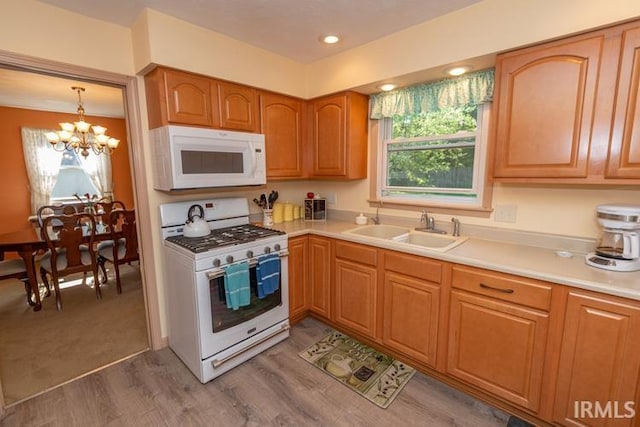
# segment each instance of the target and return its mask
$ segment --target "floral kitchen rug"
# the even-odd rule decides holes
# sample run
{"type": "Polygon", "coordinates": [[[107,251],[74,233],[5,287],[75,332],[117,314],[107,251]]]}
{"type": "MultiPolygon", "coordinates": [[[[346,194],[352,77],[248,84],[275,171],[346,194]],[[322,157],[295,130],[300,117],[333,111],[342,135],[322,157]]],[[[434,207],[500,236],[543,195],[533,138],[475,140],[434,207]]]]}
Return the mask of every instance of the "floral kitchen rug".
{"type": "Polygon", "coordinates": [[[415,373],[415,369],[349,337],[339,332],[334,331],[300,353],[299,356],[339,381],[351,389],[382,408],[387,408],[415,373]]]}

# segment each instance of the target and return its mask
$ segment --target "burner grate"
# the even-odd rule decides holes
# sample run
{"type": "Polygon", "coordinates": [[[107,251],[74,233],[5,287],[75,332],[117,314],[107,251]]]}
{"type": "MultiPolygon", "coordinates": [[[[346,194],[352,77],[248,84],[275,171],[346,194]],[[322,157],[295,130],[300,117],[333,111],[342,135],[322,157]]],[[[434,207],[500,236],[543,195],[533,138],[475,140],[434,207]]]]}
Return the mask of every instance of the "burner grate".
{"type": "Polygon", "coordinates": [[[251,242],[263,238],[285,234],[285,232],[247,224],[234,226],[212,230],[208,236],[196,237],[174,236],[166,238],[166,240],[190,250],[195,253],[199,253],[218,248],[251,242]]]}

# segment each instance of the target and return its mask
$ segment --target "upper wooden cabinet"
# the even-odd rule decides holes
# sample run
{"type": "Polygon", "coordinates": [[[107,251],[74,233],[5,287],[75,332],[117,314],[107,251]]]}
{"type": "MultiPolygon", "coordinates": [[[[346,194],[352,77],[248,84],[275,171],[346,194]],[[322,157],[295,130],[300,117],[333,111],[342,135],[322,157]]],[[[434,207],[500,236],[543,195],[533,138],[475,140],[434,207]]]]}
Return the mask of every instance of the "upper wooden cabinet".
{"type": "Polygon", "coordinates": [[[251,132],[258,132],[259,126],[259,113],[257,91],[250,87],[217,80],[204,76],[162,67],[158,67],[145,76],[145,80],[149,125],[151,129],[170,124],[191,125],[251,132]]]}
{"type": "Polygon", "coordinates": [[[492,133],[494,152],[493,176],[496,181],[512,182],[623,183],[633,179],[640,179],[640,111],[637,107],[640,61],[637,51],[640,47],[639,24],[635,22],[499,55],[496,64],[496,83],[492,133]]]}
{"type": "Polygon", "coordinates": [[[310,176],[318,178],[349,179],[361,179],[366,178],[367,170],[368,120],[368,97],[354,92],[348,92],[312,100],[313,131],[310,176]]]}
{"type": "Polygon", "coordinates": [[[149,120],[149,125],[151,129],[170,124],[177,124],[203,126],[214,126],[212,107],[212,96],[209,78],[175,70],[158,67],[145,76],[146,95],[149,120]]]}
{"type": "Polygon", "coordinates": [[[259,132],[259,116],[258,97],[256,89],[250,87],[222,81],[215,81],[211,83],[216,89],[217,106],[215,119],[218,120],[217,127],[224,129],[253,132],[259,132]]]}
{"type": "Polygon", "coordinates": [[[282,95],[266,92],[259,92],[260,116],[260,133],[265,134],[267,175],[268,179],[301,178],[305,176],[304,167],[303,144],[304,114],[304,102],[298,99],[282,95]]]}
{"type": "Polygon", "coordinates": [[[611,136],[607,166],[605,174],[606,178],[640,178],[640,46],[640,26],[623,31],[623,40],[619,70],[618,85],[616,92],[615,113],[611,136]]]}

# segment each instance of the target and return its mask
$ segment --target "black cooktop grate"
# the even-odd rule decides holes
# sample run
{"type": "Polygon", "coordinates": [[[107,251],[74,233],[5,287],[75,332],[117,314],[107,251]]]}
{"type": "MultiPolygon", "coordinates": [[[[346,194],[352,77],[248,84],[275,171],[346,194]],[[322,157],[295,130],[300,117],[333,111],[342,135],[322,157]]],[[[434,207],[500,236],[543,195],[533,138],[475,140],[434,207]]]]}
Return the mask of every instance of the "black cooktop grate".
{"type": "Polygon", "coordinates": [[[285,234],[285,232],[280,231],[247,224],[212,230],[208,236],[196,237],[174,236],[166,238],[166,240],[188,249],[195,253],[199,253],[226,246],[237,245],[254,241],[263,238],[285,234]]]}

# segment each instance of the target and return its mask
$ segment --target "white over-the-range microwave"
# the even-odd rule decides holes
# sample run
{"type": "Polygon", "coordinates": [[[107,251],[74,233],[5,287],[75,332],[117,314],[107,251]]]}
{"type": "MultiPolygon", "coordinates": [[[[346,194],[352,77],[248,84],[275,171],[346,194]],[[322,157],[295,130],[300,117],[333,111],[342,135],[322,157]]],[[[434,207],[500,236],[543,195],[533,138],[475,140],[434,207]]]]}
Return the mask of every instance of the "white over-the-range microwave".
{"type": "Polygon", "coordinates": [[[166,191],[182,189],[261,185],[266,184],[265,135],[249,133],[171,125],[150,130],[152,144],[154,188],[166,191]]]}

